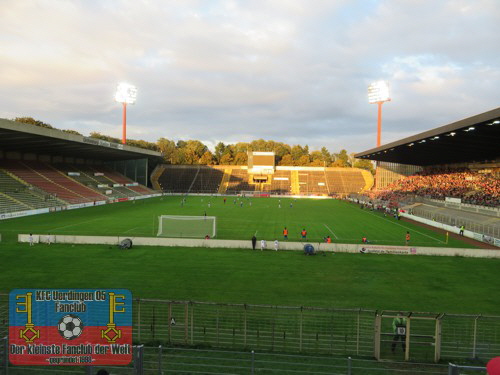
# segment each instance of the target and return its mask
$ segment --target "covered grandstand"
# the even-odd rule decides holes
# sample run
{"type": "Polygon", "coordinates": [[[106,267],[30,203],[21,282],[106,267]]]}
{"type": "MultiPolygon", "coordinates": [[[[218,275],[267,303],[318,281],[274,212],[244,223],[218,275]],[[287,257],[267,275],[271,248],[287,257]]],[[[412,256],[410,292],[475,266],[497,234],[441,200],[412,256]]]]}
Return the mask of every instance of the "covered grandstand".
{"type": "Polygon", "coordinates": [[[375,189],[365,198],[379,205],[394,207],[398,206],[418,217],[455,227],[463,226],[481,235],[491,236],[490,241],[497,241],[500,237],[500,107],[490,111],[461,120],[372,149],[356,154],[355,157],[377,161],[375,189]]]}
{"type": "Polygon", "coordinates": [[[132,199],[139,197],[149,196],[155,192],[147,187],[151,171],[161,160],[161,154],[151,151],[68,133],[53,129],[47,129],[0,118],[0,213],[2,218],[18,216],[39,210],[56,210],[78,205],[99,204],[103,202],[132,199]]]}

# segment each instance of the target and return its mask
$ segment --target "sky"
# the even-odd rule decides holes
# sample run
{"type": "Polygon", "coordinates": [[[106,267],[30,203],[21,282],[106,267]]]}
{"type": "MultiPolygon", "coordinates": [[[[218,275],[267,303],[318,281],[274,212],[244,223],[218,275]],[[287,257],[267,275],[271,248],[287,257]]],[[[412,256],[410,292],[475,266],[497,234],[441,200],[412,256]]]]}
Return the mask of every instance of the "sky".
{"type": "Polygon", "coordinates": [[[309,146],[311,151],[325,147],[331,151],[361,152],[376,146],[377,104],[368,104],[367,87],[376,80],[389,81],[392,100],[382,106],[382,144],[387,143],[499,107],[500,103],[500,4],[497,0],[139,0],[0,0],[0,118],[32,117],[60,129],[73,129],[87,136],[92,132],[122,138],[122,106],[113,100],[117,83],[126,82],[137,86],[137,102],[127,107],[127,138],[156,142],[161,136],[175,141],[194,139],[203,141],[212,151],[217,142],[232,143],[263,139],[309,146]]]}

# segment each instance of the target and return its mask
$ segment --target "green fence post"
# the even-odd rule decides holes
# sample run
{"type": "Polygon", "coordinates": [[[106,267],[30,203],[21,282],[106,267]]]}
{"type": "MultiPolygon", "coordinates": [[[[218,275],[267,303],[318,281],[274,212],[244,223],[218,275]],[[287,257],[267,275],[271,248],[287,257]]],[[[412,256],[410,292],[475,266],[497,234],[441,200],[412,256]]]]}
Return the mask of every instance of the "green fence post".
{"type": "Polygon", "coordinates": [[[300,311],[299,329],[299,352],[302,352],[302,333],[303,327],[303,306],[301,306],[300,311]]]}
{"type": "Polygon", "coordinates": [[[162,347],[163,346],[159,345],[158,358],[158,374],[162,375],[161,374],[163,373],[162,368],[162,347]]]}

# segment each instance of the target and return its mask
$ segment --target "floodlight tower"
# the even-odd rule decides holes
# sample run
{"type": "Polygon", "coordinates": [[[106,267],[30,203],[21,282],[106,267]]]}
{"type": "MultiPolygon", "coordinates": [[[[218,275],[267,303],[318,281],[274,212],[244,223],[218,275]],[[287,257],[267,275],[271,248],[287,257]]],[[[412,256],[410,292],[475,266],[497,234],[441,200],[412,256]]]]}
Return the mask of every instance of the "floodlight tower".
{"type": "Polygon", "coordinates": [[[127,104],[134,104],[136,100],[137,94],[137,89],[135,86],[125,83],[120,83],[117,88],[115,96],[115,101],[119,102],[123,104],[123,127],[122,140],[122,144],[126,144],[126,108],[127,104]]]}
{"type": "Polygon", "coordinates": [[[384,102],[391,101],[389,90],[389,85],[387,81],[377,81],[368,86],[368,98],[370,104],[378,104],[378,108],[377,141],[377,147],[381,146],[381,136],[382,114],[382,105],[384,102]]]}

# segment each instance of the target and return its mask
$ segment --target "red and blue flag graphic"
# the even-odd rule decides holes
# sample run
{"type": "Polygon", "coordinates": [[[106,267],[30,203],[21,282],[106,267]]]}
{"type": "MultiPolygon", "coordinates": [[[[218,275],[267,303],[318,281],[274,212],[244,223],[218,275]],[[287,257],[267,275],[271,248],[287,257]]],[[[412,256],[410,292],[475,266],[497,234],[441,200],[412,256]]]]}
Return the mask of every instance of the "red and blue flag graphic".
{"type": "Polygon", "coordinates": [[[15,289],[9,293],[9,360],[14,365],[128,365],[132,359],[132,296],[130,291],[125,289],[15,289]]]}

